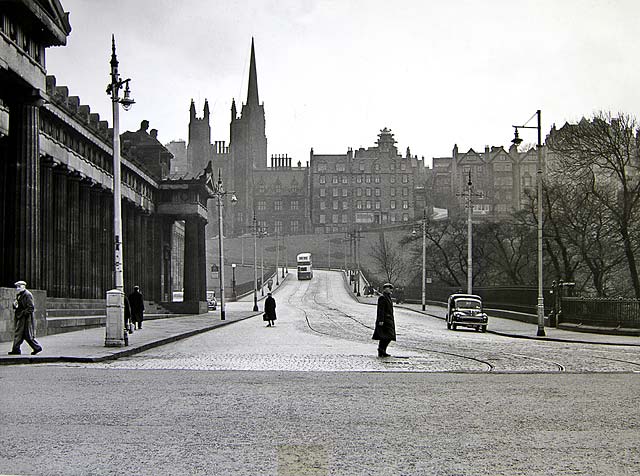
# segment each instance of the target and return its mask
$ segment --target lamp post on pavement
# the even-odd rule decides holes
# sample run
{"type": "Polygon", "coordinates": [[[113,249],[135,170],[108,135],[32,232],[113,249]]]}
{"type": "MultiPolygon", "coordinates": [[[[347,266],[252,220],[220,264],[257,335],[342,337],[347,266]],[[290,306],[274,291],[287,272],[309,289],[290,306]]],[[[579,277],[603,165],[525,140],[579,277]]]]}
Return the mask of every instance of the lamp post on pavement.
{"type": "MultiPolygon", "coordinates": [[[[423,211],[423,219],[421,224],[422,238],[422,297],[421,301],[422,305],[422,310],[425,311],[426,309],[426,222],[427,224],[426,215],[426,208],[423,211]]],[[[416,234],[415,230],[413,230],[412,234],[416,234]]]]}
{"type": "Polygon", "coordinates": [[[236,265],[237,264],[233,263],[231,264],[232,270],[232,299],[235,301],[237,299],[236,288],[236,273],[235,275],[236,269],[236,265]]]}
{"type": "Polygon", "coordinates": [[[219,266],[220,296],[220,303],[221,321],[226,319],[225,311],[224,276],[224,270],[223,219],[223,205],[224,197],[231,195],[231,200],[232,204],[238,202],[235,193],[231,191],[225,191],[221,175],[221,171],[219,168],[219,174],[218,181],[214,186],[213,196],[217,199],[218,213],[219,253],[220,262],[219,266]]]}
{"type": "Polygon", "coordinates": [[[256,219],[254,210],[253,219],[253,225],[254,247],[254,301],[253,312],[258,311],[257,298],[257,237],[258,231],[256,219]]]}
{"type": "Polygon", "coordinates": [[[115,42],[115,38],[112,34],[112,53],[110,62],[111,68],[111,81],[107,87],[106,92],[111,97],[113,116],[113,188],[114,210],[114,274],[115,288],[107,292],[107,317],[105,339],[105,347],[121,347],[127,343],[124,327],[124,307],[125,303],[122,254],[121,184],[120,138],[119,133],[119,108],[121,103],[126,111],[136,102],[130,96],[129,79],[121,80],[119,76],[115,42]],[[124,97],[120,98],[119,91],[124,87],[124,97]]]}
{"type": "Polygon", "coordinates": [[[276,281],[276,285],[279,285],[279,275],[278,271],[279,257],[279,238],[277,232],[276,233],[276,264],[275,269],[276,281]]]}
{"type": "Polygon", "coordinates": [[[261,265],[261,296],[264,296],[264,246],[263,239],[268,235],[266,231],[262,229],[260,229],[260,236],[259,234],[260,242],[261,265]]]}
{"type": "Polygon", "coordinates": [[[542,192],[543,192],[542,185],[543,172],[542,167],[542,159],[541,155],[542,151],[541,128],[541,110],[537,110],[534,114],[524,125],[518,126],[514,126],[514,138],[511,142],[517,146],[521,144],[522,140],[518,134],[518,129],[537,129],[537,262],[538,284],[537,313],[538,323],[537,332],[537,336],[545,336],[544,323],[544,308],[543,285],[543,226],[542,221],[543,215],[542,192]],[[527,126],[527,123],[537,115],[537,126],[527,126]]]}

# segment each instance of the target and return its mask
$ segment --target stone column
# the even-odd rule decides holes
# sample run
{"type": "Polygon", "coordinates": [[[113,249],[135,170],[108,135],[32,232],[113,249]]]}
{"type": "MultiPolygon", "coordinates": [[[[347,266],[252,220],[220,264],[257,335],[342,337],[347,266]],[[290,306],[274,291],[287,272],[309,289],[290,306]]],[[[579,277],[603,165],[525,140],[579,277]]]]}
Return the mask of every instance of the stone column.
{"type": "Polygon", "coordinates": [[[108,290],[113,289],[115,285],[114,272],[114,246],[113,242],[114,238],[113,225],[113,193],[109,190],[104,190],[100,195],[101,210],[100,221],[100,238],[101,260],[102,265],[101,270],[101,287],[100,296],[104,296],[108,290]]]}
{"type": "Polygon", "coordinates": [[[91,217],[90,198],[92,183],[90,180],[82,180],[79,185],[79,230],[78,251],[77,258],[79,263],[78,296],[85,299],[90,298],[91,274],[90,270],[91,262],[91,217]]]}
{"type": "Polygon", "coordinates": [[[100,205],[101,187],[96,184],[90,190],[89,203],[90,213],[90,235],[89,258],[89,279],[90,283],[89,290],[89,297],[93,299],[100,298],[104,296],[101,292],[100,280],[102,273],[102,248],[100,247],[101,233],[101,212],[100,205]]]}
{"type": "Polygon", "coordinates": [[[67,252],[69,283],[69,295],[64,297],[80,298],[81,286],[81,272],[79,246],[80,248],[80,186],[81,176],[76,172],[72,172],[69,177],[68,186],[67,221],[68,234],[67,241],[68,245],[67,252]]]}
{"type": "MultiPolygon", "coordinates": [[[[204,242],[203,238],[204,234],[204,221],[197,217],[190,217],[185,220],[184,272],[184,301],[202,301],[206,300],[206,282],[204,282],[203,263],[200,262],[206,254],[203,246],[204,242]]],[[[206,269],[206,262],[204,266],[206,269]]]]}
{"type": "Polygon", "coordinates": [[[15,279],[24,279],[28,284],[29,288],[36,289],[41,288],[40,257],[40,197],[39,193],[40,177],[40,167],[38,133],[39,125],[39,106],[32,104],[15,104],[10,111],[10,137],[13,141],[16,162],[15,179],[15,196],[10,206],[14,208],[15,213],[14,230],[14,241],[13,245],[15,261],[13,268],[15,279]]]}
{"type": "Polygon", "coordinates": [[[134,261],[134,277],[130,287],[132,291],[133,285],[137,285],[142,288],[142,292],[144,292],[144,275],[142,267],[145,260],[145,253],[143,245],[144,239],[142,223],[142,215],[139,209],[134,208],[134,261]]]}
{"type": "Polygon", "coordinates": [[[48,295],[52,295],[55,279],[54,246],[55,242],[54,227],[54,186],[53,169],[55,164],[50,157],[44,157],[41,164],[41,179],[40,183],[41,203],[41,257],[42,261],[41,272],[41,288],[47,291],[48,295]]]}
{"type": "Polygon", "coordinates": [[[67,253],[68,233],[68,219],[67,217],[68,209],[67,205],[68,201],[68,169],[63,165],[58,165],[53,170],[53,239],[54,243],[53,258],[53,282],[52,284],[53,296],[58,297],[67,297],[69,292],[69,282],[67,253]]]}

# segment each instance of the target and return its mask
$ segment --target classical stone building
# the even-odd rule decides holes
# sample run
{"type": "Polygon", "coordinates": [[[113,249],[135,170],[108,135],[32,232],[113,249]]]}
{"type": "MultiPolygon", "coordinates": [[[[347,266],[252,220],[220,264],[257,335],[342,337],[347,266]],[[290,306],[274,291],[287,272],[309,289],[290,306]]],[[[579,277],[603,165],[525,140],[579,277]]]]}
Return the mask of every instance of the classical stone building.
{"type": "MultiPolygon", "coordinates": [[[[45,290],[48,297],[91,299],[102,299],[113,286],[114,236],[113,229],[113,130],[65,87],[58,85],[55,77],[46,75],[45,48],[51,46],[63,46],[71,29],[67,15],[57,0],[3,2],[0,15],[0,194],[0,286],[11,287],[16,280],[24,278],[32,289],[45,290]]],[[[206,203],[212,192],[213,174],[210,166],[191,174],[170,175],[171,153],[158,142],[156,132],[144,121],[139,131],[122,134],[122,232],[125,290],[140,284],[148,300],[166,301],[171,299],[175,270],[171,259],[176,221],[184,225],[184,309],[195,312],[206,308],[205,227],[207,216],[206,203]]]]}

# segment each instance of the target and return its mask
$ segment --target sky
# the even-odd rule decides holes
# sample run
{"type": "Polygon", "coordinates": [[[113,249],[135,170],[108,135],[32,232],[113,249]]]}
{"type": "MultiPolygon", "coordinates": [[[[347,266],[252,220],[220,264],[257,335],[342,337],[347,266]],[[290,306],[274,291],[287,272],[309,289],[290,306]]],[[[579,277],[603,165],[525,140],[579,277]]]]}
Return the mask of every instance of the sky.
{"type": "MultiPolygon", "coordinates": [[[[373,147],[381,129],[388,126],[394,134],[399,151],[426,158],[450,156],[455,143],[461,151],[484,150],[485,145],[509,147],[514,125],[522,125],[541,109],[543,132],[601,111],[637,115],[640,110],[640,70],[635,63],[640,55],[640,38],[637,33],[640,3],[633,0],[307,0],[60,0],[64,10],[70,13],[71,32],[66,46],[47,49],[47,71],[111,125],[111,105],[105,89],[110,80],[111,35],[115,34],[121,77],[131,78],[131,90],[136,103],[130,111],[120,113],[120,131],[137,130],[141,121],[147,119],[162,143],[188,138],[189,105],[193,98],[198,116],[202,116],[205,97],[211,109],[212,140],[229,141],[230,104],[234,98],[239,111],[246,100],[251,40],[255,41],[259,94],[265,109],[268,156],[284,154],[306,163],[311,147],[316,154],[345,154],[348,148],[373,147]]],[[[536,130],[525,130],[520,134],[526,143],[536,143],[536,130]]]]}

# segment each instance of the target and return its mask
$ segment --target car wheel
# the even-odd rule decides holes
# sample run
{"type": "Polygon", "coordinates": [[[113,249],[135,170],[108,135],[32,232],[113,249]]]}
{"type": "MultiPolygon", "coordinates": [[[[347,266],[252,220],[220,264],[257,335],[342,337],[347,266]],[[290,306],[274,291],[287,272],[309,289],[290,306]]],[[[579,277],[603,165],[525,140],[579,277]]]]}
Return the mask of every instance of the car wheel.
{"type": "Polygon", "coordinates": [[[457,328],[457,325],[452,323],[451,325],[451,329],[454,330],[458,329],[457,328]]]}
{"type": "Polygon", "coordinates": [[[447,322],[447,329],[450,330],[451,328],[451,323],[447,322]]]}

